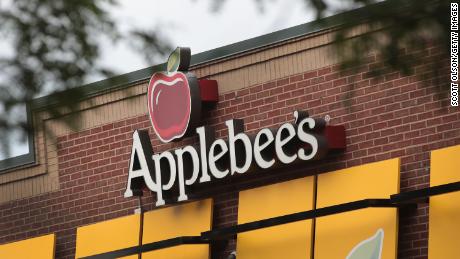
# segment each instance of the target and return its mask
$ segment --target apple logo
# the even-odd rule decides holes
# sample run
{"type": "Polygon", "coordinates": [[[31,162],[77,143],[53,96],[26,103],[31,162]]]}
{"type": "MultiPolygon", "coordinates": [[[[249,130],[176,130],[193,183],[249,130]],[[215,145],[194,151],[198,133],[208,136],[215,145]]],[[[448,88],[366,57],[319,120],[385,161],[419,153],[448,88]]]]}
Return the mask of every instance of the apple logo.
{"type": "Polygon", "coordinates": [[[167,67],[167,72],[158,72],[153,74],[150,80],[147,93],[149,117],[154,130],[159,139],[163,142],[169,142],[183,137],[189,134],[191,130],[195,128],[199,122],[201,111],[201,106],[200,89],[198,81],[195,75],[187,71],[190,64],[191,53],[189,48],[182,48],[178,47],[168,58],[167,67]]]}

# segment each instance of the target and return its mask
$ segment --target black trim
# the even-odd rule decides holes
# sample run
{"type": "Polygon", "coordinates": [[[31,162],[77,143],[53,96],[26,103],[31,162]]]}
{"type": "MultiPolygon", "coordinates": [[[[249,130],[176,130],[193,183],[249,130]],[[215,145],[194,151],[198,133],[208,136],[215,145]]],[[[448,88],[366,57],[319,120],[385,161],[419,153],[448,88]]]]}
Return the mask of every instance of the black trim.
{"type": "Polygon", "coordinates": [[[460,181],[458,182],[450,183],[402,193],[390,195],[390,199],[367,199],[340,204],[313,210],[290,214],[257,221],[205,232],[202,233],[202,237],[206,240],[220,239],[221,238],[231,236],[240,233],[255,230],[262,228],[270,227],[298,221],[316,218],[346,212],[367,208],[392,207],[403,207],[421,202],[426,202],[426,199],[432,196],[440,195],[448,193],[460,191],[460,181]]]}
{"type": "Polygon", "coordinates": [[[220,239],[244,232],[290,223],[305,220],[326,216],[346,212],[367,208],[396,207],[398,206],[392,203],[390,199],[366,199],[357,201],[326,207],[313,210],[295,213],[271,218],[224,228],[205,232],[202,233],[202,237],[206,240],[211,240],[220,239]]]}
{"type": "Polygon", "coordinates": [[[416,200],[425,199],[431,196],[439,195],[448,193],[453,192],[460,191],[460,181],[451,183],[435,186],[407,192],[391,195],[391,200],[396,203],[402,204],[406,202],[410,202],[416,200]]]}
{"type": "Polygon", "coordinates": [[[81,257],[81,259],[110,259],[147,252],[180,245],[193,244],[208,244],[214,240],[226,239],[239,233],[280,225],[305,220],[351,211],[368,208],[379,208],[404,207],[414,204],[421,199],[452,192],[460,191],[460,181],[441,185],[403,193],[391,195],[389,199],[365,199],[326,207],[307,211],[290,214],[256,221],[204,232],[199,236],[184,236],[146,244],[139,246],[127,248],[86,257],[81,257]]]}
{"type": "Polygon", "coordinates": [[[99,254],[85,257],[81,257],[78,259],[110,259],[133,255],[161,249],[171,247],[182,245],[193,244],[207,244],[210,242],[204,241],[200,236],[181,236],[183,237],[178,237],[160,241],[146,244],[139,246],[131,247],[123,249],[113,251],[99,254]]]}

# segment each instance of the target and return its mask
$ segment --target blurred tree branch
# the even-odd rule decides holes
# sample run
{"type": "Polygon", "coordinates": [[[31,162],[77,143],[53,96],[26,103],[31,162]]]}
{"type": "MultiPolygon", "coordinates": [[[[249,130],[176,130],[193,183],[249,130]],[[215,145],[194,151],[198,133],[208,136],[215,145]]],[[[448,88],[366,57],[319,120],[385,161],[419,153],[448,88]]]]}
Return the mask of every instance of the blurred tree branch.
{"type": "Polygon", "coordinates": [[[365,0],[353,0],[341,1],[342,4],[346,3],[347,8],[334,8],[328,1],[320,0],[307,0],[310,6],[314,7],[316,11],[318,22],[326,23],[323,18],[326,13],[343,13],[335,17],[340,20],[333,23],[340,24],[335,32],[334,53],[339,56],[342,71],[359,71],[368,61],[371,54],[377,57],[377,63],[370,67],[369,76],[377,77],[392,72],[398,72],[404,76],[416,74],[422,80],[430,79],[425,85],[436,86],[439,94],[445,94],[448,87],[447,80],[442,80],[442,76],[447,76],[446,66],[450,48],[450,21],[449,17],[450,11],[450,2],[443,0],[389,0],[385,1],[365,0]],[[364,24],[368,28],[368,32],[355,37],[350,37],[356,27],[364,24]],[[430,67],[422,72],[415,70],[423,64],[430,67]],[[344,12],[358,7],[364,7],[358,12],[344,12]]]}
{"type": "MultiPolygon", "coordinates": [[[[114,41],[127,41],[133,47],[143,53],[150,62],[159,55],[169,54],[170,46],[158,29],[150,30],[137,29],[126,33],[121,33],[114,18],[109,14],[109,8],[117,6],[116,0],[12,0],[0,3],[0,32],[3,42],[7,42],[13,47],[10,52],[0,57],[0,145],[6,146],[9,142],[8,133],[12,130],[18,129],[24,132],[24,137],[30,128],[24,118],[18,121],[18,111],[26,103],[45,91],[59,97],[68,109],[74,109],[82,93],[75,87],[85,83],[89,75],[101,74],[107,77],[113,75],[113,71],[99,65],[97,61],[101,54],[100,37],[107,37],[114,41]]],[[[442,74],[443,62],[449,51],[449,2],[444,0],[389,0],[382,2],[371,0],[343,0],[337,6],[337,1],[315,0],[303,0],[316,11],[318,23],[325,22],[324,16],[343,12],[361,7],[366,7],[358,16],[354,12],[337,16],[333,26],[340,24],[335,34],[335,52],[340,55],[343,70],[357,69],[368,60],[369,53],[375,53],[382,61],[382,66],[375,66],[373,71],[376,75],[394,71],[398,71],[405,75],[414,73],[414,66],[420,65],[421,59],[432,66],[428,71],[435,74],[435,78],[442,74]],[[364,23],[373,32],[349,39],[350,34],[356,26],[364,23]],[[426,55],[426,49],[437,46],[438,52],[432,55],[426,55]]],[[[216,10],[222,7],[226,0],[209,0],[212,9],[216,10]]],[[[270,7],[270,0],[253,0],[261,10],[270,7]]],[[[58,116],[63,109],[51,108],[48,112],[58,116]]]]}
{"type": "MultiPolygon", "coordinates": [[[[0,146],[4,152],[8,152],[8,134],[13,130],[18,130],[26,136],[30,125],[26,123],[25,116],[18,120],[18,111],[30,100],[45,92],[49,94],[55,94],[69,110],[73,110],[83,93],[76,86],[84,84],[89,76],[100,75],[108,77],[113,75],[113,71],[98,64],[98,59],[101,54],[100,38],[105,37],[113,41],[137,41],[140,51],[164,55],[169,49],[169,43],[155,31],[146,32],[136,29],[122,35],[108,9],[117,6],[116,0],[14,0],[0,3],[0,32],[3,42],[13,47],[10,52],[0,57],[0,146]]],[[[59,115],[63,110],[53,106],[49,111],[52,115],[59,115]]],[[[71,120],[68,126],[72,126],[71,120]]]]}

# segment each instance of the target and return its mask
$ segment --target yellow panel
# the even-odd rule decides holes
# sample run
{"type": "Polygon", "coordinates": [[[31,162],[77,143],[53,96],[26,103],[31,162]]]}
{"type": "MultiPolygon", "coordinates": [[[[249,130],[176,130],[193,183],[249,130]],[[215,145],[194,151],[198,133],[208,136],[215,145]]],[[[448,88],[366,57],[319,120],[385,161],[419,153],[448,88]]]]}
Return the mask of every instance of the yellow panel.
{"type": "MultiPolygon", "coordinates": [[[[396,208],[368,208],[319,218],[316,220],[315,239],[315,259],[345,258],[349,259],[360,258],[370,258],[395,259],[397,252],[397,221],[398,217],[396,208]],[[377,256],[381,253],[381,257],[377,256]]],[[[317,191],[317,207],[320,208],[368,198],[388,198],[392,194],[399,193],[399,173],[400,163],[399,159],[392,159],[323,174],[318,176],[317,191]]]]}
{"type": "Polygon", "coordinates": [[[209,258],[209,245],[205,245],[201,244],[202,245],[184,245],[163,249],[158,250],[142,254],[142,259],[202,259],[209,258]]]}
{"type": "Polygon", "coordinates": [[[199,236],[202,232],[211,230],[212,217],[212,199],[206,199],[181,205],[158,209],[145,213],[144,216],[143,244],[159,241],[181,236],[199,236]]]}
{"type": "Polygon", "coordinates": [[[460,145],[450,147],[436,150],[431,152],[431,159],[430,186],[434,186],[439,185],[460,181],[460,145]]]}
{"type": "Polygon", "coordinates": [[[322,174],[318,176],[318,183],[317,206],[318,208],[369,198],[389,198],[391,195],[399,192],[399,173],[400,163],[398,158],[363,165],[336,171],[322,174]]]}
{"type": "MultiPolygon", "coordinates": [[[[239,197],[238,220],[238,224],[246,223],[264,219],[313,209],[314,177],[304,178],[248,190],[240,192],[239,197]]],[[[297,222],[243,233],[237,235],[237,257],[240,259],[255,259],[262,258],[266,259],[285,258],[310,258],[311,250],[312,222],[311,220],[297,222]]]]}
{"type": "MultiPolygon", "coordinates": [[[[143,238],[142,240],[143,244],[159,241],[182,236],[199,236],[202,232],[211,230],[212,218],[212,199],[207,199],[181,205],[154,210],[144,214],[143,238]]],[[[181,245],[183,246],[174,247],[150,252],[143,254],[143,258],[165,258],[203,259],[209,257],[209,245],[181,245]]]]}
{"type": "MultiPolygon", "coordinates": [[[[456,192],[430,197],[429,220],[429,245],[428,250],[429,258],[458,258],[458,235],[460,228],[460,192],[456,192]]],[[[453,182],[460,181],[460,145],[432,151],[431,158],[430,186],[434,186],[453,182]]]]}
{"type": "MultiPolygon", "coordinates": [[[[76,253],[76,258],[88,256],[116,250],[136,246],[139,244],[140,225],[140,215],[132,215],[81,227],[77,228],[76,253]]],[[[132,255],[125,258],[134,258],[132,255]]]]}
{"type": "Polygon", "coordinates": [[[0,245],[0,258],[5,259],[28,259],[32,258],[37,259],[54,259],[55,247],[55,234],[51,234],[49,235],[43,236],[29,239],[6,244],[0,245]]]}
{"type": "Polygon", "coordinates": [[[139,259],[139,258],[138,254],[133,255],[128,256],[124,257],[118,258],[116,259],[139,259]]]}

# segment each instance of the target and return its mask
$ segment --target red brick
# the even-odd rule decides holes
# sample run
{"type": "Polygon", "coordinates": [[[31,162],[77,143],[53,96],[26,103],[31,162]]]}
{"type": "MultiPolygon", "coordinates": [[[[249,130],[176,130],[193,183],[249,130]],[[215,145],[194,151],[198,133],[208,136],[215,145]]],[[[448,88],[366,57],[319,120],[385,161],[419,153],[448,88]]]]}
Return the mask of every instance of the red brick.
{"type": "MultiPolygon", "coordinates": [[[[333,123],[344,124],[346,128],[348,148],[334,163],[318,161],[305,166],[305,172],[326,172],[334,169],[358,165],[390,158],[401,157],[401,191],[423,188],[429,184],[429,172],[425,169],[429,164],[429,154],[432,149],[460,144],[459,121],[460,110],[448,107],[447,99],[434,98],[433,86],[425,87],[417,77],[402,77],[397,73],[389,73],[380,78],[362,78],[367,72],[352,70],[342,73],[336,72],[339,66],[335,65],[297,74],[224,94],[217,106],[206,120],[217,129],[216,135],[226,137],[225,119],[244,118],[247,131],[253,132],[262,127],[270,127],[292,120],[292,110],[297,109],[307,109],[313,117],[321,117],[327,114],[331,115],[333,123]],[[346,84],[354,82],[353,88],[346,84]]],[[[149,129],[155,152],[179,147],[185,143],[194,144],[193,139],[166,145],[158,141],[150,127],[148,115],[142,115],[63,136],[58,137],[59,191],[11,202],[0,206],[0,243],[9,242],[26,236],[50,233],[51,229],[57,232],[57,258],[73,258],[75,247],[75,230],[78,226],[130,214],[137,205],[135,199],[123,199],[123,194],[131,148],[132,126],[149,129]]],[[[428,211],[426,206],[411,215],[400,215],[399,244],[398,258],[427,258],[428,211]]],[[[226,226],[235,224],[237,219],[238,192],[214,195],[214,226],[226,226]]],[[[143,200],[147,209],[152,209],[153,194],[147,193],[143,200]]],[[[372,55],[370,67],[381,66],[372,55]]],[[[242,186],[252,187],[256,182],[242,182],[242,186]]],[[[235,247],[235,240],[230,239],[228,247],[235,247]]],[[[283,175],[272,175],[277,179],[282,179],[283,175]]]]}
{"type": "Polygon", "coordinates": [[[316,71],[311,71],[303,74],[303,78],[306,79],[308,79],[318,76],[318,71],[314,70],[316,71]]]}

